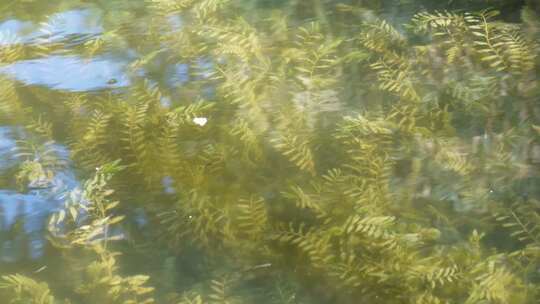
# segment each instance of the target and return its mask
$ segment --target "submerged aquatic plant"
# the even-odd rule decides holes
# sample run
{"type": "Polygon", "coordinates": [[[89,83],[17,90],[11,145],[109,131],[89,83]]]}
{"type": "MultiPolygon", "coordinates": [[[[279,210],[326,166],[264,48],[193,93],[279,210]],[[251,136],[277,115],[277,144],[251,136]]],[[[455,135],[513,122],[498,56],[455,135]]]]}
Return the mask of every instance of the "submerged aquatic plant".
{"type": "Polygon", "coordinates": [[[301,1],[284,1],[285,9],[265,9],[262,1],[218,0],[135,0],[144,13],[139,17],[122,16],[132,22],[116,22],[115,16],[105,16],[104,31],[96,37],[74,37],[39,46],[39,54],[24,51],[35,46],[11,45],[0,53],[2,66],[28,56],[47,56],[60,50],[90,58],[103,54],[128,53],[130,86],[94,92],[55,92],[37,87],[22,87],[15,80],[3,79],[0,85],[0,123],[22,125],[35,141],[20,142],[26,158],[15,178],[25,184],[51,179],[63,163],[56,158],[51,140],[66,144],[79,175],[87,181],[64,195],[65,207],[50,216],[48,238],[70,282],[38,281],[34,273],[5,274],[1,288],[13,303],[78,303],[468,303],[534,303],[540,296],[540,227],[538,181],[539,150],[538,81],[539,20],[533,7],[523,6],[521,23],[506,22],[496,10],[418,11],[404,27],[384,18],[375,4],[363,6],[351,1],[313,1],[311,10],[301,1]],[[252,16],[250,6],[260,6],[252,16]]]}

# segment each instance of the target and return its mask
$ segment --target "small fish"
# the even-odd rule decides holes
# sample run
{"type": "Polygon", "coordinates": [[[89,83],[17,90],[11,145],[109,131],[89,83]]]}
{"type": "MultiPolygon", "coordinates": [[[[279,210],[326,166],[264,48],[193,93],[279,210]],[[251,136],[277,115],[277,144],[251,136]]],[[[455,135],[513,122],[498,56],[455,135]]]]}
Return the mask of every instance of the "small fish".
{"type": "Polygon", "coordinates": [[[48,189],[53,187],[54,186],[53,181],[49,178],[44,176],[40,176],[40,177],[30,181],[27,186],[30,190],[48,189]]]}
{"type": "Polygon", "coordinates": [[[267,268],[272,266],[272,264],[270,263],[263,263],[265,264],[260,264],[252,267],[251,270],[253,270],[263,268],[267,268]]]}
{"type": "Polygon", "coordinates": [[[261,264],[250,267],[246,269],[242,270],[242,272],[246,272],[260,269],[264,268],[268,268],[272,266],[272,264],[270,263],[263,263],[265,264],[261,264]]]}
{"type": "Polygon", "coordinates": [[[107,84],[112,85],[118,83],[118,80],[114,78],[112,78],[108,80],[107,83],[107,84]]]}
{"type": "Polygon", "coordinates": [[[45,265],[43,266],[33,272],[35,273],[39,273],[45,270],[46,268],[47,270],[47,266],[45,265]]]}

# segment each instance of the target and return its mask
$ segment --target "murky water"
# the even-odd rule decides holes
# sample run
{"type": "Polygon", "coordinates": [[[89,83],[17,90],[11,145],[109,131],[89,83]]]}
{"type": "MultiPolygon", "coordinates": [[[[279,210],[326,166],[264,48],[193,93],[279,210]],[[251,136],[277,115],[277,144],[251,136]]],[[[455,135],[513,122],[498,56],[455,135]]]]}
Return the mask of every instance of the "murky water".
{"type": "Polygon", "coordinates": [[[535,303],[540,296],[540,83],[538,77],[540,41],[540,7],[533,1],[378,1],[152,0],[76,1],[5,0],[0,5],[0,247],[1,303],[418,303],[535,303]]]}

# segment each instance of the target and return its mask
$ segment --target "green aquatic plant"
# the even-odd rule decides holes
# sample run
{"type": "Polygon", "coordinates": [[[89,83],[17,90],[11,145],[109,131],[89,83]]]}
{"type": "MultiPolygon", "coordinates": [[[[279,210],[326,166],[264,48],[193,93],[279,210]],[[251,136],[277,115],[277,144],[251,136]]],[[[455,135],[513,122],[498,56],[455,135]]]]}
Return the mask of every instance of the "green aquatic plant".
{"type": "MultiPolygon", "coordinates": [[[[40,58],[64,48],[87,59],[129,48],[135,53],[126,69],[131,86],[96,92],[57,92],[53,101],[44,90],[20,88],[16,82],[7,79],[0,84],[0,122],[24,126],[26,137],[18,144],[22,163],[15,177],[23,186],[51,179],[67,165],[54,146],[65,143],[78,175],[87,181],[62,195],[65,205],[49,218],[49,243],[62,254],[63,267],[74,279],[67,284],[39,283],[26,273],[4,276],[4,286],[14,303],[55,303],[52,293],[70,299],[72,303],[431,303],[534,303],[540,292],[540,250],[538,188],[539,139],[538,126],[538,21],[533,8],[523,7],[521,23],[508,23],[495,9],[415,11],[407,25],[399,25],[376,11],[377,3],[362,6],[360,1],[312,1],[315,9],[303,10],[300,1],[289,1],[287,11],[261,9],[251,17],[247,1],[225,0],[141,0],[145,13],[123,25],[110,20],[103,34],[79,42],[40,41],[42,52],[29,53],[40,58]],[[159,73],[172,65],[184,73],[172,82],[159,73]]],[[[19,60],[25,47],[17,44],[0,52],[0,65],[19,60]]]]}
{"type": "Polygon", "coordinates": [[[94,177],[85,182],[81,190],[75,189],[66,195],[65,208],[52,215],[49,222],[49,230],[51,234],[51,240],[55,245],[70,251],[74,251],[78,248],[88,251],[91,256],[95,256],[95,260],[84,266],[83,281],[79,286],[74,286],[76,293],[88,298],[87,302],[98,301],[105,303],[154,303],[154,299],[149,295],[154,289],[144,285],[150,277],[143,275],[123,276],[118,273],[117,258],[120,254],[109,249],[109,242],[123,238],[119,233],[114,231],[114,227],[123,220],[124,216],[113,213],[119,202],[109,199],[114,192],[106,186],[114,173],[121,169],[117,162],[113,162],[98,168],[94,177]]]}
{"type": "Polygon", "coordinates": [[[44,304],[52,304],[61,303],[63,302],[56,301],[46,283],[41,283],[27,277],[17,274],[13,275],[2,276],[3,281],[0,286],[0,288],[12,290],[16,295],[11,299],[9,303],[21,303],[44,304]]]}

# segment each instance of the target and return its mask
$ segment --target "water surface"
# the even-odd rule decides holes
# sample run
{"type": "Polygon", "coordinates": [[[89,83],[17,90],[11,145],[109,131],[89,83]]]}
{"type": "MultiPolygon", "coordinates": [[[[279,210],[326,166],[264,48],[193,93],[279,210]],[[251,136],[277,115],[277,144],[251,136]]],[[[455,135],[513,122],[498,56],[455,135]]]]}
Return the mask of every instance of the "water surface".
{"type": "Polygon", "coordinates": [[[230,303],[534,303],[540,296],[540,125],[539,90],[540,10],[532,1],[348,1],[183,0],[47,1],[29,0],[0,3],[0,254],[1,296],[8,303],[230,303]]]}

